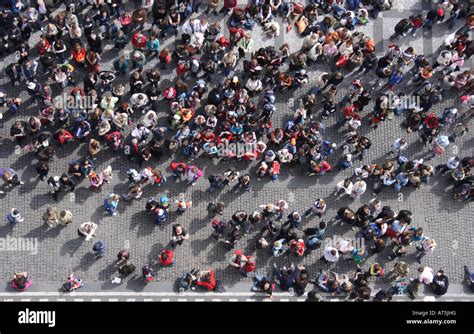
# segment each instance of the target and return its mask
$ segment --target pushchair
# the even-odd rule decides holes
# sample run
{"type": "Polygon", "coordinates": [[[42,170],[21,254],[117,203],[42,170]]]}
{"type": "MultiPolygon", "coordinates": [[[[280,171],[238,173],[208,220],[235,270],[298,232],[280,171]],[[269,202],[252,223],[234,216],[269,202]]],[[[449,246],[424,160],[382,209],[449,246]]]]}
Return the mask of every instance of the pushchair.
{"type": "Polygon", "coordinates": [[[196,290],[196,286],[197,276],[199,272],[200,271],[196,269],[192,269],[190,272],[186,272],[181,275],[177,280],[176,283],[176,287],[178,291],[178,293],[182,293],[190,289],[192,290],[196,290]]]}

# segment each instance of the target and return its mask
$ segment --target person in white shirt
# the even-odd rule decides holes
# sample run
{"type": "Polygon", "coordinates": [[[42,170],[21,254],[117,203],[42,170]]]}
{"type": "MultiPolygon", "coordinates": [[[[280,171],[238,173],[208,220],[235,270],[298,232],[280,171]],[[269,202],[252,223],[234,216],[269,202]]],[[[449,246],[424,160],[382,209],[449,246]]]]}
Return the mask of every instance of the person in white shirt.
{"type": "Polygon", "coordinates": [[[131,104],[134,109],[136,108],[142,112],[144,115],[145,111],[145,108],[149,101],[148,97],[146,94],[140,93],[136,93],[131,96],[130,101],[131,104]]]}
{"type": "Polygon", "coordinates": [[[455,170],[459,166],[460,162],[460,158],[456,156],[449,158],[446,164],[441,164],[436,166],[435,169],[438,170],[441,175],[443,175],[448,172],[451,171],[455,170]]]}
{"type": "Polygon", "coordinates": [[[418,270],[418,278],[420,282],[425,284],[428,285],[432,283],[434,278],[434,276],[435,274],[433,269],[429,267],[419,267],[418,270]]]}
{"type": "Polygon", "coordinates": [[[141,122],[146,128],[150,128],[154,127],[157,123],[157,116],[155,111],[151,110],[150,110],[142,117],[141,122]]]}
{"type": "Polygon", "coordinates": [[[145,142],[150,132],[150,130],[146,128],[143,124],[138,124],[136,128],[131,132],[131,136],[139,141],[145,142]]]}
{"type": "Polygon", "coordinates": [[[332,194],[337,198],[339,198],[343,196],[344,195],[349,195],[352,193],[352,189],[354,185],[350,179],[345,179],[336,184],[336,191],[332,194]]]}
{"type": "Polygon", "coordinates": [[[358,181],[354,183],[352,189],[351,194],[350,196],[355,199],[358,198],[360,198],[365,192],[367,188],[367,185],[365,181],[361,180],[358,181]]]}
{"type": "Polygon", "coordinates": [[[331,246],[327,246],[325,250],[324,251],[323,255],[321,258],[322,261],[334,263],[338,261],[340,256],[338,250],[335,248],[331,246]]]}

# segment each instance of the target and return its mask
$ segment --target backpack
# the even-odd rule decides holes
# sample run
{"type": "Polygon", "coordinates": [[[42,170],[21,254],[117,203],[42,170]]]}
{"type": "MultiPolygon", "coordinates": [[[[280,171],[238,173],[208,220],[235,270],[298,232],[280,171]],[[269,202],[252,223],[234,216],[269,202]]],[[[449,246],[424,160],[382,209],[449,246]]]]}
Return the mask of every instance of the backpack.
{"type": "Polygon", "coordinates": [[[314,237],[307,241],[307,245],[308,249],[317,249],[321,247],[322,242],[318,238],[314,237]]]}
{"type": "Polygon", "coordinates": [[[402,19],[395,27],[395,31],[405,31],[408,27],[410,23],[410,20],[405,18],[406,19],[402,19]]]}

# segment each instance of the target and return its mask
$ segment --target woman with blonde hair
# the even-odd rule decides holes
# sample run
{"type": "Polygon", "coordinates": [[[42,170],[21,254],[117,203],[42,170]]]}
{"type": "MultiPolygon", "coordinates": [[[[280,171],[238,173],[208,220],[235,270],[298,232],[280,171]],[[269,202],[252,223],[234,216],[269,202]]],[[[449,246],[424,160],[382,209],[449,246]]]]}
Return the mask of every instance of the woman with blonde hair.
{"type": "Polygon", "coordinates": [[[92,138],[89,143],[88,151],[93,160],[94,158],[95,160],[96,156],[101,150],[100,142],[92,138]]]}

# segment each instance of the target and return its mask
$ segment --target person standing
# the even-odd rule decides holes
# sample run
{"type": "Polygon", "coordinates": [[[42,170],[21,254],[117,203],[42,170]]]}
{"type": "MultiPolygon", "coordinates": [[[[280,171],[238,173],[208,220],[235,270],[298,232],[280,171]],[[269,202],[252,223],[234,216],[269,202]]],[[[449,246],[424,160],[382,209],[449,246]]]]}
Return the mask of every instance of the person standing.
{"type": "Polygon", "coordinates": [[[53,227],[59,222],[58,211],[55,207],[48,207],[45,213],[43,214],[42,219],[49,227],[53,227]]]}
{"type": "Polygon", "coordinates": [[[434,276],[434,271],[432,268],[428,267],[419,267],[418,270],[418,280],[422,283],[428,285],[429,285],[433,282],[434,276]]]}
{"type": "Polygon", "coordinates": [[[44,178],[47,177],[47,176],[49,172],[49,168],[48,163],[43,161],[38,164],[35,169],[38,174],[39,179],[44,182],[44,178]]]}
{"type": "Polygon", "coordinates": [[[248,32],[246,33],[245,33],[244,37],[240,39],[237,43],[238,53],[239,51],[239,57],[242,58],[246,56],[247,54],[251,54],[254,44],[254,42],[250,33],[248,32]]]}
{"type": "Polygon", "coordinates": [[[179,224],[174,224],[172,227],[171,247],[174,248],[178,245],[182,245],[183,241],[189,239],[189,235],[187,231],[179,224]]]}
{"type": "Polygon", "coordinates": [[[52,176],[48,178],[47,183],[49,186],[51,190],[51,193],[55,201],[59,200],[58,199],[58,196],[61,189],[61,187],[60,180],[58,176],[52,176]]]}
{"type": "Polygon", "coordinates": [[[338,251],[335,247],[329,246],[327,246],[325,250],[321,259],[322,260],[327,263],[334,263],[338,261],[340,256],[338,251]]]}
{"type": "Polygon", "coordinates": [[[24,219],[21,214],[19,210],[16,208],[12,208],[10,212],[11,213],[8,213],[6,217],[8,222],[13,225],[14,224],[19,223],[24,221],[24,219]]]}
{"type": "Polygon", "coordinates": [[[326,202],[321,198],[319,198],[313,203],[312,207],[305,211],[304,216],[307,217],[311,215],[312,213],[316,214],[320,219],[325,212],[327,207],[327,206],[326,202]]]}
{"type": "Polygon", "coordinates": [[[104,201],[104,206],[107,213],[113,216],[115,216],[117,213],[117,208],[119,203],[120,197],[118,194],[111,193],[104,201]]]}
{"type": "Polygon", "coordinates": [[[420,252],[416,255],[417,263],[421,263],[422,258],[427,255],[433,253],[433,252],[437,245],[436,241],[434,239],[426,237],[421,242],[421,246],[418,246],[417,249],[420,252]]]}
{"type": "Polygon", "coordinates": [[[68,225],[73,222],[73,215],[71,211],[67,210],[62,210],[59,214],[59,223],[63,225],[68,225]]]}
{"type": "Polygon", "coordinates": [[[86,222],[81,224],[78,230],[78,234],[81,236],[85,236],[85,240],[88,241],[90,241],[95,235],[98,225],[92,222],[86,222]]]}
{"type": "Polygon", "coordinates": [[[0,168],[0,175],[7,186],[10,187],[25,184],[19,178],[15,170],[11,168],[0,168]]]}

